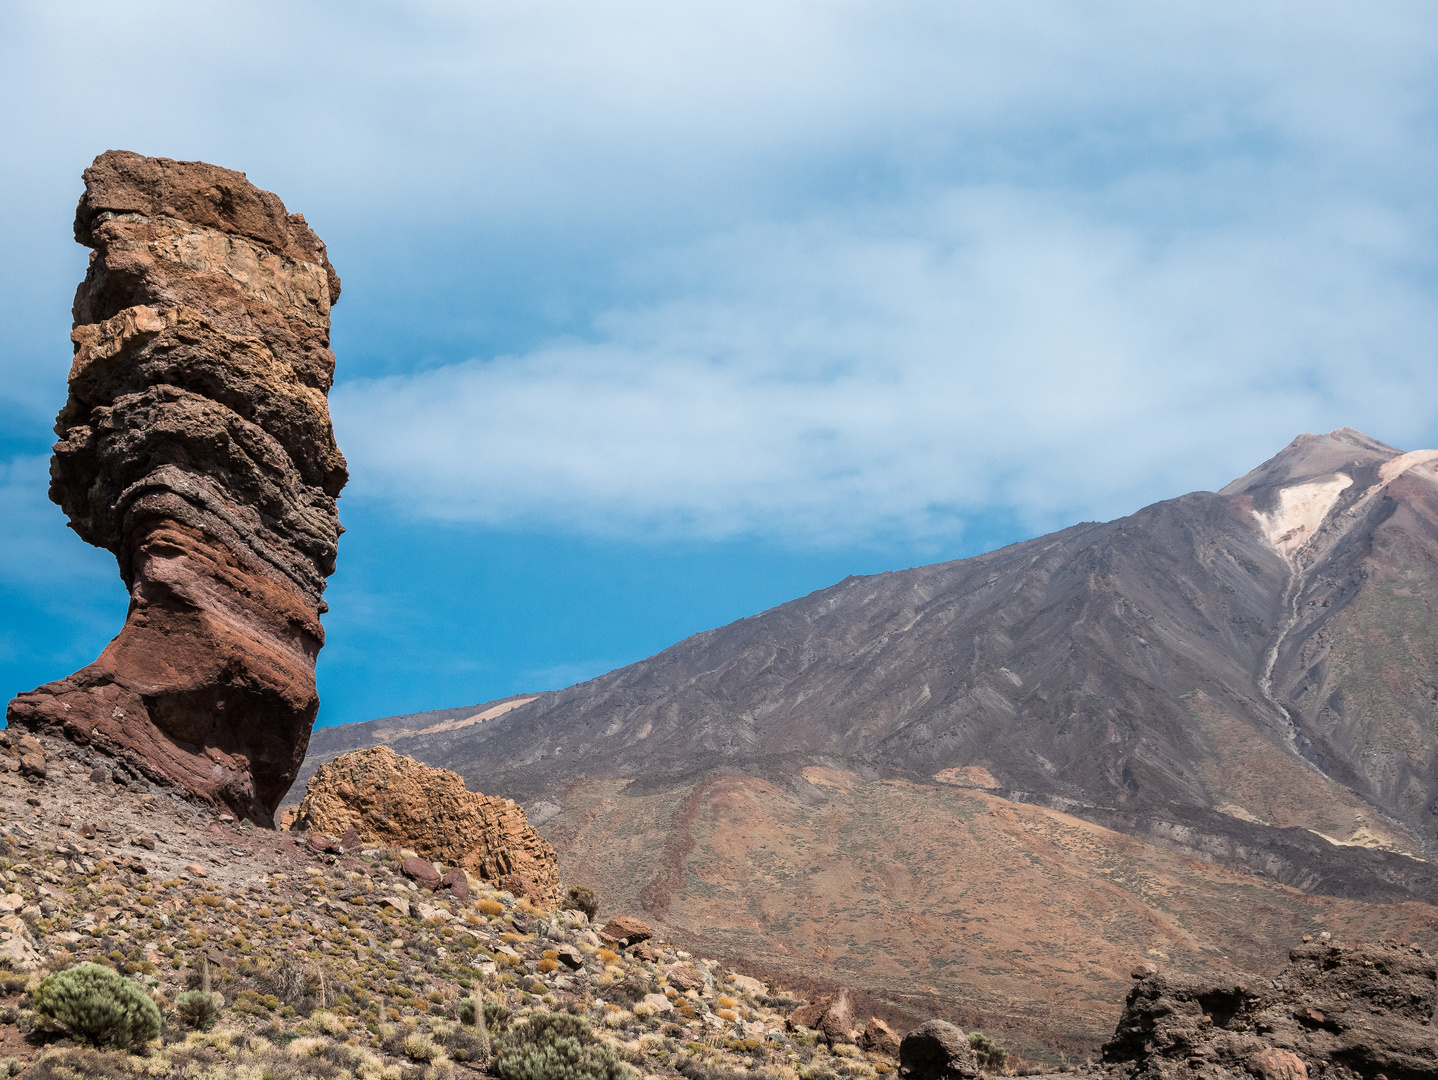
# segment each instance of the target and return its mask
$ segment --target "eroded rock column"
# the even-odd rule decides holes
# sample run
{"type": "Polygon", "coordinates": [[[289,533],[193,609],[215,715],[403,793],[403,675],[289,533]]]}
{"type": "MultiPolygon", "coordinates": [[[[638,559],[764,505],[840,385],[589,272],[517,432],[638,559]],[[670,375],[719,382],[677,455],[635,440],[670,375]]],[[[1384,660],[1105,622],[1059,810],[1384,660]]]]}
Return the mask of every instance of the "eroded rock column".
{"type": "Polygon", "coordinates": [[[300,216],[232,170],[111,150],[87,168],[74,228],[77,241],[93,249],[89,270],[75,297],[69,397],[57,420],[50,494],[83,540],[114,552],[131,599],[126,624],[93,664],[11,701],[8,721],[57,733],[126,759],[141,770],[266,826],[298,771],[319,706],[313,667],[323,641],[324,586],[334,567],[340,528],[335,501],[348,475],[334,438],[326,398],[334,372],[328,318],[341,286],[323,244],[300,216]]]}

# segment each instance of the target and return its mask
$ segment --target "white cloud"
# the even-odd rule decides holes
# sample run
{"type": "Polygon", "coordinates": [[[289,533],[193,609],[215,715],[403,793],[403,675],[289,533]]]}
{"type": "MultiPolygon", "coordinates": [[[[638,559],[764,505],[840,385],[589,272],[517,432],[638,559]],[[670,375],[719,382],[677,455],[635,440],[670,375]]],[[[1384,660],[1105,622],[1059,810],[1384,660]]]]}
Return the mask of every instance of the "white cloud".
{"type": "MultiPolygon", "coordinates": [[[[8,393],[31,405],[51,401],[65,364],[61,304],[36,319],[35,289],[77,277],[78,255],[52,270],[85,160],[107,145],[231,164],[282,194],[330,239],[353,306],[403,286],[461,319],[474,290],[532,251],[589,253],[516,300],[515,329],[480,327],[463,362],[415,372],[435,356],[396,356],[394,378],[342,383],[333,402],[358,497],[388,500],[408,513],[628,536],[768,534],[799,542],[950,535],[970,513],[1011,510],[1034,528],[1125,511],[1148,499],[1226,481],[1301,431],[1351,424],[1403,445],[1438,437],[1432,368],[1434,237],[1431,188],[1438,16],[1424,3],[909,2],[782,0],[767,4],[554,1],[319,4],[259,0],[247,6],[155,0],[134,3],[10,4],[0,16],[0,87],[16,105],[1,120],[0,196],[41,211],[0,224],[0,243],[18,253],[0,273],[0,300],[17,340],[61,345],[41,364],[37,344],[0,353],[8,393]],[[404,237],[445,238],[431,261],[404,237]]],[[[427,314],[385,307],[387,341],[427,314]]]]}
{"type": "Polygon", "coordinates": [[[354,471],[353,496],[389,498],[413,514],[641,536],[764,534],[824,543],[954,533],[968,513],[1010,509],[1035,529],[1086,516],[1110,516],[1191,487],[1217,487],[1274,451],[1305,426],[1361,426],[1396,441],[1432,428],[1438,377],[1424,347],[1438,329],[1438,308],[1424,285],[1394,268],[1410,255],[1400,223],[1382,207],[1315,205],[1310,219],[1274,228],[1254,219],[1158,241],[1136,225],[1078,208],[1064,195],[986,188],[953,191],[922,203],[752,225],[653,258],[644,271],[670,280],[668,301],[604,311],[590,340],[556,341],[528,353],[338,387],[331,401],[354,471]]]}

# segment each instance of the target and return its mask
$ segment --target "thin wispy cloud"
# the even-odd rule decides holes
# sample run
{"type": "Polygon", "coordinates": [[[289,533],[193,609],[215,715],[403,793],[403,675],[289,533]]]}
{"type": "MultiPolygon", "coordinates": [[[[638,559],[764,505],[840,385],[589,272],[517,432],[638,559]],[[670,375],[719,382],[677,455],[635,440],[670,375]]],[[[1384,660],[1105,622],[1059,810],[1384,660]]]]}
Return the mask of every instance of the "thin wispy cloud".
{"type": "Polygon", "coordinates": [[[639,535],[773,534],[828,543],[961,530],[966,514],[1000,505],[1040,528],[1077,517],[1121,514],[1147,498],[1221,484],[1307,426],[1365,425],[1398,440],[1431,429],[1438,378],[1422,347],[1438,327],[1438,311],[1422,280],[1405,272],[1392,250],[1353,233],[1399,232],[1383,208],[1313,206],[1311,218],[1280,230],[1254,219],[1164,239],[1123,218],[1090,212],[1063,195],[985,188],[954,191],[920,203],[750,226],[656,256],[650,269],[677,296],[599,313],[589,339],[559,340],[529,352],[341,386],[333,404],[355,472],[358,497],[401,497],[410,514],[639,535]]]}

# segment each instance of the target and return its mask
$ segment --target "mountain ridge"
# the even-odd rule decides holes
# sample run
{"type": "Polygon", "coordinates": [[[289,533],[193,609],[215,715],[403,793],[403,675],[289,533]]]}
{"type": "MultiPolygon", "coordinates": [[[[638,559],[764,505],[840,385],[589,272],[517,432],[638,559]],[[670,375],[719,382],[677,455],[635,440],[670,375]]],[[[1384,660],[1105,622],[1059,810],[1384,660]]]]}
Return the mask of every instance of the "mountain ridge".
{"type": "MultiPolygon", "coordinates": [[[[1348,429],[1300,438],[1219,492],[1191,492],[1106,523],[1084,523],[964,560],[855,578],[682,641],[654,656],[463,729],[396,738],[395,749],[459,772],[471,787],[526,801],[567,874],[639,908],[678,939],[812,980],[844,978],[909,1011],[963,999],[989,1030],[1041,1024],[1056,1001],[1081,1002],[1121,987],[1129,964],[1160,954],[1195,971],[1203,962],[1252,966],[1272,939],[1299,926],[1352,932],[1400,920],[1406,934],[1438,935],[1438,688],[1438,451],[1403,452],[1348,429]]],[[[1043,1038],[1078,1045],[1098,1036],[1097,1015],[1076,1004],[1073,1018],[1053,1019],[1043,1038]]]]}

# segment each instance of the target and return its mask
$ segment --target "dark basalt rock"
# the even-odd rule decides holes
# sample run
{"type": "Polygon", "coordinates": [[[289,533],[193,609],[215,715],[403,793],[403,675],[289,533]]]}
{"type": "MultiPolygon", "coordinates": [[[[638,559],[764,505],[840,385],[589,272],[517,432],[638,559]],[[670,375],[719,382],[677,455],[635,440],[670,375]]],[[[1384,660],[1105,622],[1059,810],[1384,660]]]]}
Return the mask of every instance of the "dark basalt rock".
{"type": "Polygon", "coordinates": [[[1113,1038],[1104,1046],[1103,1061],[1115,1072],[1131,1078],[1210,1077],[1260,1077],[1264,1080],[1303,1080],[1303,1076],[1374,1077],[1381,1074],[1389,1080],[1435,1080],[1438,1076],[1438,1036],[1434,1013],[1438,998],[1438,964],[1420,947],[1397,943],[1365,944],[1352,947],[1319,942],[1292,949],[1288,968],[1278,977],[1226,975],[1220,978],[1153,972],[1134,984],[1113,1038]]]}
{"type": "Polygon", "coordinates": [[[70,395],[57,420],[50,494],[83,540],[114,552],[132,601],[125,625],[94,664],[11,701],[7,721],[59,734],[125,760],[150,779],[176,785],[240,817],[266,826],[299,769],[318,708],[313,669],[325,636],[319,620],[326,577],[333,572],[340,528],[335,501],[348,476],[335,442],[325,399],[334,371],[328,320],[340,286],[323,244],[300,216],[232,170],[111,150],[86,170],[74,235],[95,253],[75,297],[70,395]]]}
{"type": "Polygon", "coordinates": [[[901,1039],[899,1050],[901,1075],[912,1080],[975,1080],[981,1073],[976,1058],[964,1032],[952,1024],[942,1020],[930,1020],[901,1039]]]}

